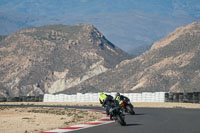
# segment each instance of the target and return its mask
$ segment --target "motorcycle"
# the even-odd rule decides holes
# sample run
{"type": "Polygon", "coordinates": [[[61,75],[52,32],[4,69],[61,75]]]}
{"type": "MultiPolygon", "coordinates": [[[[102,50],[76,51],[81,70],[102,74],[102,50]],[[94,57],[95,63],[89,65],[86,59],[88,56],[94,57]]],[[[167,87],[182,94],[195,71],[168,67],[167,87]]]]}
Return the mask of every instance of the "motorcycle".
{"type": "Polygon", "coordinates": [[[125,126],[126,124],[125,120],[125,116],[122,111],[120,106],[112,106],[109,111],[110,117],[112,119],[118,122],[121,126],[125,126]]]}
{"type": "Polygon", "coordinates": [[[130,113],[131,115],[135,115],[134,106],[133,106],[128,98],[124,98],[124,100],[122,100],[121,107],[122,105],[122,110],[126,112],[126,113],[130,113]]]}

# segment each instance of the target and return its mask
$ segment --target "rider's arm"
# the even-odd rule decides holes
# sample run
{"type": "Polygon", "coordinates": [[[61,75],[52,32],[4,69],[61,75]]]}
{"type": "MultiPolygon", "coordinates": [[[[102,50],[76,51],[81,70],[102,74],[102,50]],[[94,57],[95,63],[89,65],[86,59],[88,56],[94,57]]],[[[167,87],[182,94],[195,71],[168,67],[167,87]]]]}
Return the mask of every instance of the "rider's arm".
{"type": "Polygon", "coordinates": [[[103,103],[99,98],[100,104],[104,104],[103,103]]]}
{"type": "Polygon", "coordinates": [[[105,104],[106,104],[108,100],[108,95],[105,100],[104,100],[102,105],[105,106],[105,104]]]}

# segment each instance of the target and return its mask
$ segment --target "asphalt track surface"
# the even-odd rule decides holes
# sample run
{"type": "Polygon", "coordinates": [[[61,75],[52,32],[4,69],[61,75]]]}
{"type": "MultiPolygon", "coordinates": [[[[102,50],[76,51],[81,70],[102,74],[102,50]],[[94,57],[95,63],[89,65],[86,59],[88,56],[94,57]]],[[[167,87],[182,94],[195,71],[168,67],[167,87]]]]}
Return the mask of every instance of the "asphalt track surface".
{"type": "MultiPolygon", "coordinates": [[[[200,133],[200,109],[194,109],[172,108],[168,108],[170,109],[162,108],[135,108],[136,115],[130,115],[126,114],[125,120],[127,124],[126,126],[121,126],[116,122],[109,124],[84,129],[75,131],[71,131],[74,133],[200,133]]],[[[102,110],[102,108],[96,107],[89,107],[61,106],[57,106],[55,107],[68,108],[72,108],[102,110]]],[[[31,105],[30,105],[30,107],[36,107],[31,105]]],[[[36,106],[39,107],[45,107],[43,106],[36,106]]],[[[44,106],[47,107],[53,107],[51,106],[44,106]]],[[[24,106],[19,106],[22,107],[24,106]]]]}

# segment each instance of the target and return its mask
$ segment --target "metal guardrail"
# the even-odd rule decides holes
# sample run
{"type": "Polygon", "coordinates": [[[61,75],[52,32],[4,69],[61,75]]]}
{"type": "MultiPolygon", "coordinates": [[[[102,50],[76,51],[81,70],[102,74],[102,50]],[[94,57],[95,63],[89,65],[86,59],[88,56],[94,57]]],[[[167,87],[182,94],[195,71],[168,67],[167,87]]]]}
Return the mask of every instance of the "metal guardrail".
{"type": "Polygon", "coordinates": [[[44,95],[40,95],[38,96],[26,96],[12,97],[0,97],[0,102],[43,102],[44,95]]]}
{"type": "Polygon", "coordinates": [[[189,93],[166,93],[165,96],[165,102],[173,102],[188,103],[200,103],[200,92],[193,92],[189,93]]]}

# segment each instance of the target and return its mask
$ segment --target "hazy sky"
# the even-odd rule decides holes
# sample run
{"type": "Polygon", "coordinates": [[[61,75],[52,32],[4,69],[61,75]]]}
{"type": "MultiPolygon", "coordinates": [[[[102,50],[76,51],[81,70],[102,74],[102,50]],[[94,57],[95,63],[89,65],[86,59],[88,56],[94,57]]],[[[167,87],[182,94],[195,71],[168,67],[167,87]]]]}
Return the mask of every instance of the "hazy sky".
{"type": "Polygon", "coordinates": [[[177,27],[191,23],[195,21],[200,21],[200,0],[0,0],[0,34],[9,34],[14,32],[22,28],[45,25],[50,24],[60,24],[73,25],[77,23],[89,23],[94,25],[113,43],[126,51],[133,49],[136,47],[144,45],[150,45],[154,42],[164,37],[171,32],[177,27]]]}

